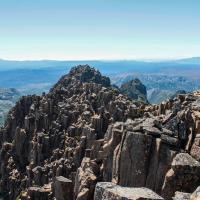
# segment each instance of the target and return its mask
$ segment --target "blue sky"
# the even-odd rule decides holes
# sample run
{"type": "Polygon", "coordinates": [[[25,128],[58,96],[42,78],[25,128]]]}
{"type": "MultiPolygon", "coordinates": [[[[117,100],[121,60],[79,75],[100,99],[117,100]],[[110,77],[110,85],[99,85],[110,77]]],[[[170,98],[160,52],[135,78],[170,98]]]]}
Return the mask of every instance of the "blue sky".
{"type": "Polygon", "coordinates": [[[200,56],[200,0],[75,0],[71,1],[65,0],[2,0],[0,3],[0,58],[7,59],[24,60],[47,59],[69,60],[92,59],[165,59],[185,57],[200,56]]]}

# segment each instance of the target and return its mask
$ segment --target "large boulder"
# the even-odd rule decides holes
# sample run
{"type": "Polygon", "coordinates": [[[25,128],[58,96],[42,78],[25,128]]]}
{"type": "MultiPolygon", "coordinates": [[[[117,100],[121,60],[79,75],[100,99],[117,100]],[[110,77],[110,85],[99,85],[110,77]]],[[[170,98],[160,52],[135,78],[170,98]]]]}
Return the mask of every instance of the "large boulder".
{"type": "Polygon", "coordinates": [[[110,182],[98,182],[95,189],[94,200],[163,200],[163,198],[158,195],[151,190],[146,188],[138,188],[122,187],[114,184],[110,182]]]}
{"type": "Polygon", "coordinates": [[[38,187],[36,186],[30,187],[29,186],[28,191],[26,195],[28,195],[23,199],[39,200],[48,200],[53,197],[51,195],[52,192],[50,184],[42,187],[38,187]]]}
{"type": "Polygon", "coordinates": [[[190,193],[176,192],[174,197],[171,199],[176,200],[190,200],[191,193],[190,195],[190,193]]]}
{"type": "Polygon", "coordinates": [[[165,199],[169,199],[173,196],[176,191],[180,191],[190,193],[194,191],[200,184],[200,176],[199,178],[200,170],[200,163],[193,158],[187,153],[180,153],[175,156],[171,165],[171,169],[167,172],[161,194],[165,199]]]}
{"type": "Polygon", "coordinates": [[[93,160],[87,157],[84,157],[80,167],[78,168],[75,179],[74,194],[75,199],[78,200],[92,200],[93,198],[93,197],[95,186],[98,180],[98,178],[100,171],[98,164],[93,160]]]}
{"type": "Polygon", "coordinates": [[[73,186],[72,181],[62,176],[57,176],[59,177],[55,177],[54,186],[54,191],[56,200],[72,200],[73,198],[73,186]]]}
{"type": "Polygon", "coordinates": [[[119,185],[133,187],[141,187],[145,186],[146,179],[148,171],[149,160],[152,141],[152,137],[149,135],[145,135],[141,133],[137,132],[126,132],[128,133],[124,133],[121,143],[118,149],[116,149],[114,157],[113,176],[113,181],[119,184],[119,185]]]}

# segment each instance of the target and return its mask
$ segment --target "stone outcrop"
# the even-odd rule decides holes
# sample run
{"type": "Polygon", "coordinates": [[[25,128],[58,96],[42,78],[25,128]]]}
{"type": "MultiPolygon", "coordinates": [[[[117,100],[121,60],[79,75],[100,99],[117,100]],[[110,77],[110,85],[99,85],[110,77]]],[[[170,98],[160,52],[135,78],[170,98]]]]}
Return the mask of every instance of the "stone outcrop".
{"type": "Polygon", "coordinates": [[[21,98],[9,113],[4,127],[0,129],[0,194],[7,200],[19,199],[64,200],[80,200],[121,199],[163,199],[167,200],[185,198],[197,198],[198,192],[200,168],[200,92],[196,91],[190,94],[181,94],[176,97],[158,105],[151,105],[137,101],[133,101],[125,95],[121,94],[120,90],[111,86],[109,78],[103,76],[93,68],[86,65],[72,68],[68,75],[63,76],[48,94],[27,96],[21,98]]]}
{"type": "Polygon", "coordinates": [[[200,172],[200,163],[190,156],[189,154],[185,153],[178,153],[172,161],[171,168],[167,173],[165,178],[165,182],[163,186],[162,195],[163,196],[167,198],[171,197],[176,191],[183,191],[192,192],[199,186],[200,182],[200,178],[198,175],[200,172]]]}
{"type": "Polygon", "coordinates": [[[146,200],[162,200],[164,199],[149,189],[145,188],[135,188],[123,187],[116,185],[112,183],[106,182],[99,182],[96,187],[94,196],[94,200],[108,200],[112,199],[123,200],[146,200]]]}
{"type": "Polygon", "coordinates": [[[171,199],[176,200],[190,200],[191,193],[190,195],[190,193],[176,192],[174,197],[171,199]]]}
{"type": "Polygon", "coordinates": [[[134,100],[140,101],[146,103],[148,103],[147,97],[147,93],[146,86],[142,84],[142,83],[139,79],[135,78],[137,79],[134,79],[130,81],[123,83],[120,88],[121,93],[128,96],[130,98],[134,100]]]}
{"type": "Polygon", "coordinates": [[[98,163],[94,160],[89,159],[91,158],[85,157],[82,161],[80,168],[78,168],[75,180],[75,184],[74,191],[75,199],[79,200],[86,199],[93,199],[93,197],[95,186],[99,178],[100,174],[100,168],[99,163],[98,163]]]}
{"type": "Polygon", "coordinates": [[[55,177],[54,184],[53,183],[54,187],[54,194],[56,199],[59,200],[72,200],[73,198],[73,185],[72,181],[62,176],[57,176],[59,177],[55,177]]]}
{"type": "Polygon", "coordinates": [[[21,198],[23,200],[29,199],[34,200],[47,200],[53,198],[51,184],[47,185],[42,186],[44,187],[33,186],[28,188],[27,191],[28,192],[20,193],[22,194],[17,197],[17,198],[21,198]]]}

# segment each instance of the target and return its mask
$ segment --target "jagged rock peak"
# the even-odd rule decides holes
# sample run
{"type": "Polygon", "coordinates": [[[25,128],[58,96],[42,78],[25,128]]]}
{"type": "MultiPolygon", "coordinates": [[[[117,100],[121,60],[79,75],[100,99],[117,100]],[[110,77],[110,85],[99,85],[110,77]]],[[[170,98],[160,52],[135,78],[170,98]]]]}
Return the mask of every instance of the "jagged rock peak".
{"type": "Polygon", "coordinates": [[[144,86],[143,83],[137,78],[124,83],[123,85],[122,83],[120,90],[122,93],[123,94],[127,95],[130,98],[134,100],[136,100],[146,103],[148,103],[147,96],[147,92],[145,84],[144,86]]]}
{"type": "Polygon", "coordinates": [[[73,67],[67,75],[63,76],[60,80],[55,86],[55,87],[59,85],[60,84],[66,85],[67,84],[73,83],[77,81],[83,82],[92,83],[100,84],[105,87],[110,87],[110,79],[107,77],[102,75],[99,71],[94,68],[89,66],[90,65],[79,65],[74,67],[73,67]]]}
{"type": "Polygon", "coordinates": [[[90,65],[79,65],[77,66],[72,68],[69,74],[70,76],[74,76],[77,80],[79,80],[83,82],[93,82],[98,84],[102,84],[103,86],[108,87],[110,86],[110,79],[108,77],[102,76],[100,72],[94,68],[89,66],[90,65]]]}

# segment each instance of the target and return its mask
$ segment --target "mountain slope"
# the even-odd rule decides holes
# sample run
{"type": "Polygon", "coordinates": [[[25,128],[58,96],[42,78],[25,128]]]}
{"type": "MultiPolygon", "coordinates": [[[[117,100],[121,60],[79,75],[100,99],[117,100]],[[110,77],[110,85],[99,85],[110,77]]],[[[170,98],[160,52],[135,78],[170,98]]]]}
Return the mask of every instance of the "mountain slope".
{"type": "Polygon", "coordinates": [[[31,96],[23,97],[16,105],[9,114],[4,129],[0,132],[5,136],[1,142],[2,150],[6,144],[8,148],[7,155],[2,161],[2,166],[12,174],[9,178],[4,171],[1,171],[2,180],[1,191],[5,196],[12,186],[14,193],[9,194],[12,200],[19,194],[21,190],[27,187],[25,182],[29,181],[30,185],[42,185],[51,181],[55,175],[60,175],[71,176],[70,174],[76,171],[80,165],[86,149],[91,147],[92,143],[97,139],[103,138],[109,124],[115,121],[125,121],[128,116],[137,115],[141,113],[132,113],[133,106],[129,100],[121,95],[117,90],[113,90],[110,86],[110,82],[109,78],[104,77],[98,72],[88,66],[82,66],[72,69],[67,76],[63,76],[60,80],[52,89],[50,93],[44,96],[31,96]],[[53,171],[52,167],[57,163],[61,163],[57,165],[63,165],[63,170],[55,173],[52,171],[47,170],[48,165],[53,171]],[[35,176],[41,169],[47,178],[46,180],[42,180],[35,176]],[[26,169],[29,166],[30,173],[34,173],[33,178],[26,180],[27,173],[26,169]],[[8,154],[12,148],[14,150],[12,154],[8,154]],[[18,170],[14,172],[14,165],[18,170]],[[43,166],[42,169],[36,166],[43,166]],[[19,175],[23,179],[18,179],[19,175]]]}
{"type": "Polygon", "coordinates": [[[191,193],[200,185],[200,165],[199,136],[198,138],[200,115],[200,96],[199,92],[179,96],[159,105],[146,105],[140,102],[132,101],[110,85],[110,80],[88,65],[73,67],[68,75],[63,76],[48,94],[27,96],[21,98],[16,104],[14,108],[10,111],[4,127],[0,131],[1,162],[0,175],[0,191],[4,199],[17,199],[47,200],[51,199],[82,200],[111,200],[128,198],[134,200],[133,191],[137,194],[137,198],[160,199],[170,199],[174,196],[176,191],[191,193]],[[98,183],[103,181],[108,183],[98,183]],[[155,192],[163,197],[158,196],[155,192]]]}
{"type": "Polygon", "coordinates": [[[140,101],[146,103],[148,103],[147,97],[147,93],[145,85],[143,85],[141,81],[138,79],[133,79],[133,80],[126,82],[125,83],[121,85],[120,90],[122,94],[126,95],[130,98],[134,100],[140,101]]]}

